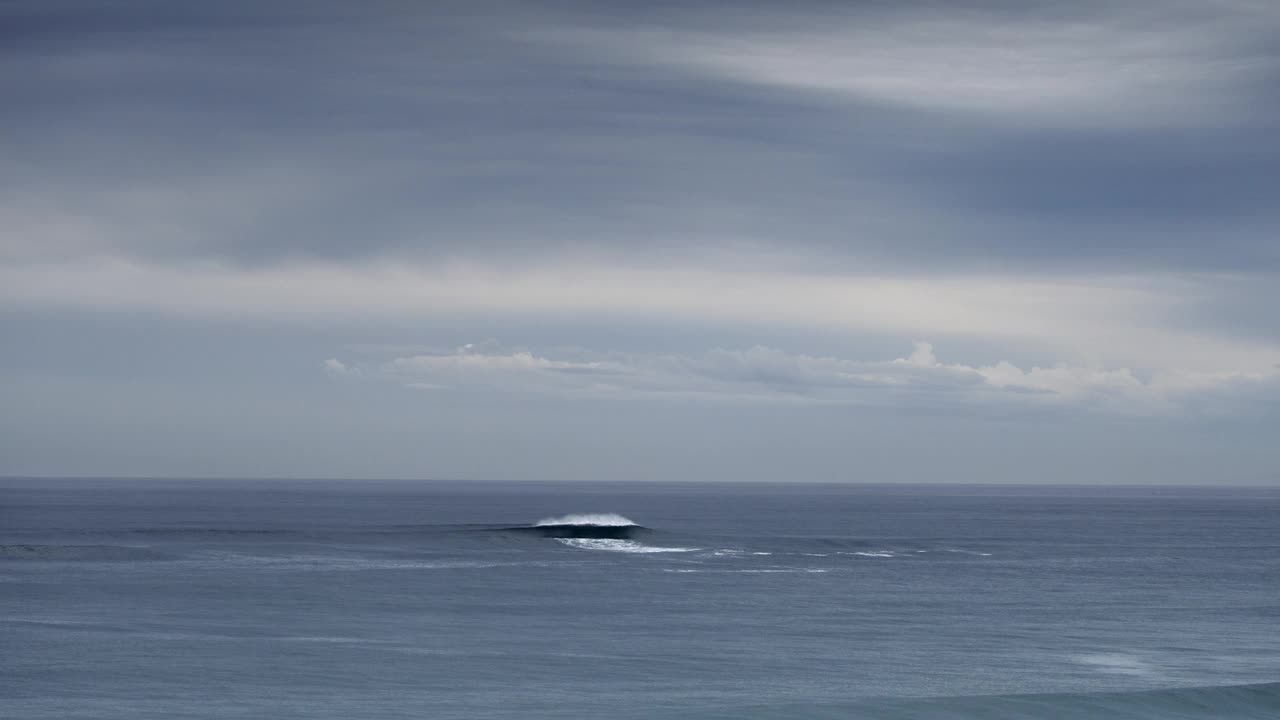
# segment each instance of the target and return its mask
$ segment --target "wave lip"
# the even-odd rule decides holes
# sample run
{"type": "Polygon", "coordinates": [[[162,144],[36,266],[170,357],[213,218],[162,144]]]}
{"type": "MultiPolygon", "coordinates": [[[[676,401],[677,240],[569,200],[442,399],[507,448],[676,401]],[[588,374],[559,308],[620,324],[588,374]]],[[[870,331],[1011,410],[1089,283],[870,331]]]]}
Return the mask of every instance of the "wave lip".
{"type": "Polygon", "coordinates": [[[609,527],[624,527],[629,526],[638,527],[635,522],[621,515],[614,513],[577,513],[554,518],[545,518],[535,523],[536,527],[575,525],[609,527]]]}
{"type": "Polygon", "coordinates": [[[566,539],[602,539],[627,540],[647,532],[646,528],[635,523],[628,518],[614,513],[583,513],[543,519],[531,526],[511,529],[520,531],[533,533],[546,537],[566,539]]]}

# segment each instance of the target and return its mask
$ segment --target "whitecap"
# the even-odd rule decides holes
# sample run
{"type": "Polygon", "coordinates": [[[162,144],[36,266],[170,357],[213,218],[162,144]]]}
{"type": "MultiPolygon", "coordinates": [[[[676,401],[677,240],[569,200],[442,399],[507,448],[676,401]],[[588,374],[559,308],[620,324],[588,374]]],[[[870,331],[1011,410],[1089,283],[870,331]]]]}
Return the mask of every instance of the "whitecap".
{"type": "Polygon", "coordinates": [[[614,513],[580,513],[578,514],[569,514],[561,517],[545,518],[536,523],[535,527],[570,525],[582,525],[616,527],[636,526],[635,522],[621,515],[614,513]]]}
{"type": "Polygon", "coordinates": [[[642,554],[655,553],[684,552],[692,552],[700,550],[700,548],[668,547],[660,547],[644,545],[634,541],[608,538],[557,538],[557,541],[567,546],[579,549],[642,554]]]}

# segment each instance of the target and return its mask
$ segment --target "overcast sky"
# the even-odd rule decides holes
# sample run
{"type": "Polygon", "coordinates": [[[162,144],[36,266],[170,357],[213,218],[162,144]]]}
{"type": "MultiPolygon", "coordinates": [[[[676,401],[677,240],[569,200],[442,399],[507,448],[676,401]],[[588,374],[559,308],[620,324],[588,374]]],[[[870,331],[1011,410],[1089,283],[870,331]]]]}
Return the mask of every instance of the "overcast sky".
{"type": "Polygon", "coordinates": [[[1280,4],[1263,0],[1163,2],[703,2],[79,2],[4,0],[0,14],[0,475],[932,482],[1280,483],[1280,4]]]}

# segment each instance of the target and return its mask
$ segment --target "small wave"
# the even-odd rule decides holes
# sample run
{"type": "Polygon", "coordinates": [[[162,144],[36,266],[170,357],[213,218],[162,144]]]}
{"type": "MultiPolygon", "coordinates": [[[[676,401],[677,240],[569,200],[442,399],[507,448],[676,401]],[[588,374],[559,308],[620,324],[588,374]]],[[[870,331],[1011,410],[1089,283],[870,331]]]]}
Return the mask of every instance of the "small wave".
{"type": "Polygon", "coordinates": [[[1100,672],[1111,674],[1138,676],[1152,676],[1156,674],[1154,668],[1145,660],[1132,654],[1114,653],[1100,653],[1076,656],[1075,660],[1100,672]]]}
{"type": "Polygon", "coordinates": [[[371,645],[398,644],[398,641],[392,640],[355,637],[336,636],[266,636],[261,639],[272,641],[286,642],[360,645],[371,645]]]}
{"type": "Polygon", "coordinates": [[[865,557],[888,558],[896,557],[895,553],[891,551],[856,551],[854,552],[838,552],[839,555],[851,555],[865,557]]]}
{"type": "Polygon", "coordinates": [[[243,569],[260,569],[266,571],[346,571],[478,569],[509,566],[523,563],[495,561],[448,559],[420,559],[314,555],[291,555],[269,556],[220,551],[206,551],[195,554],[193,561],[243,569]]]}
{"type": "Polygon", "coordinates": [[[126,532],[142,535],[169,536],[192,536],[196,537],[209,536],[270,536],[295,534],[297,531],[286,529],[251,528],[201,527],[183,528],[179,527],[158,527],[154,528],[135,528],[126,532]]]}
{"type": "Polygon", "coordinates": [[[1135,720],[1270,720],[1280,716],[1280,682],[1268,684],[1179,688],[1126,692],[1074,693],[885,699],[873,699],[831,704],[788,703],[753,707],[733,707],[711,717],[730,718],[820,717],[915,718],[923,720],[956,720],[981,718],[987,720],[1061,720],[1075,718],[1129,718],[1135,720]]]}
{"type": "Polygon", "coordinates": [[[827,568],[775,568],[753,569],[700,569],[678,568],[664,568],[663,572],[679,573],[683,574],[692,573],[742,574],[766,574],[789,573],[826,573],[831,571],[827,568]]]}
{"type": "Polygon", "coordinates": [[[571,514],[559,517],[542,519],[536,523],[535,527],[573,525],[584,526],[595,526],[614,527],[637,526],[635,522],[621,515],[613,513],[584,513],[580,514],[571,514]]]}
{"type": "Polygon", "coordinates": [[[987,557],[991,556],[991,553],[964,549],[960,548],[942,548],[943,552],[976,556],[987,557]]]}
{"type": "Polygon", "coordinates": [[[645,554],[651,553],[694,552],[701,548],[665,547],[658,547],[645,545],[629,540],[606,538],[557,538],[558,542],[570,547],[587,550],[597,550],[615,552],[645,554]]]}
{"type": "Polygon", "coordinates": [[[128,632],[130,628],[122,625],[76,619],[58,618],[5,616],[0,618],[0,623],[55,628],[67,630],[106,631],[115,632],[128,632]]]}
{"type": "Polygon", "coordinates": [[[0,559],[14,559],[64,561],[123,561],[172,559],[172,556],[156,551],[144,546],[98,545],[58,545],[36,544],[16,544],[14,545],[0,545],[0,559]]]}
{"type": "Polygon", "coordinates": [[[923,549],[886,549],[882,548],[853,551],[838,551],[836,555],[858,556],[862,557],[883,558],[908,557],[926,554],[932,552],[941,552],[979,557],[990,557],[992,553],[953,548],[943,548],[931,550],[923,549]]]}

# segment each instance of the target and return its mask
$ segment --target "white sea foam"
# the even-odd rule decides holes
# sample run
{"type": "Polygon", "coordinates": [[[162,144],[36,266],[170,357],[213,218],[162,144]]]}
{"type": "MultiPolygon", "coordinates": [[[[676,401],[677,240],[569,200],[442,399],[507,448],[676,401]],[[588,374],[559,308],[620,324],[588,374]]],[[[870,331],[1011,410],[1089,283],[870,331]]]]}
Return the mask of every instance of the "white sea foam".
{"type": "Polygon", "coordinates": [[[883,558],[890,558],[895,557],[895,553],[888,551],[858,551],[850,553],[839,553],[842,554],[851,554],[857,556],[883,558]]]}
{"type": "Polygon", "coordinates": [[[1154,670],[1146,660],[1129,654],[1112,652],[1083,655],[1075,657],[1077,662],[1093,667],[1100,672],[1115,674],[1137,676],[1150,676],[1156,674],[1154,670]]]}
{"type": "Polygon", "coordinates": [[[629,540],[602,538],[557,538],[558,542],[577,549],[643,554],[652,553],[691,552],[700,550],[700,548],[668,547],[659,547],[645,545],[629,540]]]}
{"type": "Polygon", "coordinates": [[[537,522],[535,526],[583,525],[617,527],[636,526],[635,522],[623,516],[613,513],[580,513],[551,518],[545,518],[537,522]]]}

